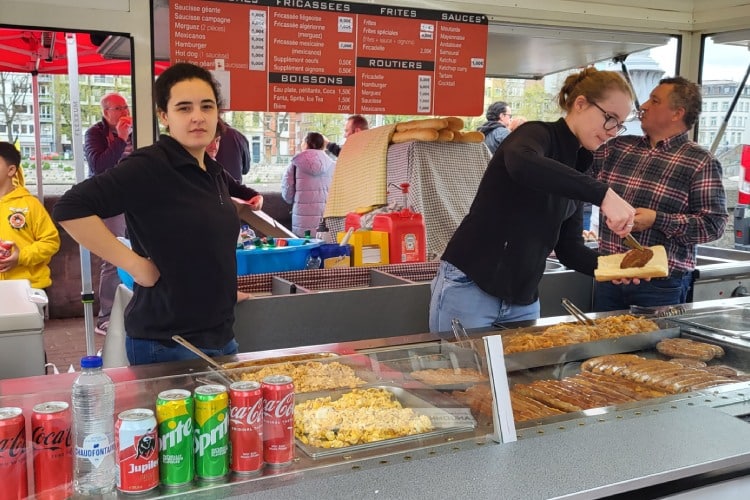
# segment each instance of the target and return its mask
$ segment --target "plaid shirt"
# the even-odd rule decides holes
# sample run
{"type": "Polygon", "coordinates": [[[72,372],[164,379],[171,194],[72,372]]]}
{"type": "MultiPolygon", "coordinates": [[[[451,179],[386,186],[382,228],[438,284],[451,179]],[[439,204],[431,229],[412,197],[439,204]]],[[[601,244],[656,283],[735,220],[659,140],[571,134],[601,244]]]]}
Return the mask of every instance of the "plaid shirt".
{"type": "MultiPolygon", "coordinates": [[[[712,154],[688,139],[688,133],[684,132],[659,142],[652,148],[647,137],[635,136],[624,136],[611,139],[596,151],[594,157],[593,174],[597,179],[606,183],[618,194],[636,208],[647,208],[657,212],[653,227],[635,235],[643,245],[662,245],[666,248],[670,270],[690,271],[695,268],[695,244],[716,240],[723,234],[728,218],[725,193],[722,182],[722,171],[720,163],[712,154]]],[[[603,255],[628,251],[622,240],[605,225],[601,223],[599,247],[603,255]]]]}

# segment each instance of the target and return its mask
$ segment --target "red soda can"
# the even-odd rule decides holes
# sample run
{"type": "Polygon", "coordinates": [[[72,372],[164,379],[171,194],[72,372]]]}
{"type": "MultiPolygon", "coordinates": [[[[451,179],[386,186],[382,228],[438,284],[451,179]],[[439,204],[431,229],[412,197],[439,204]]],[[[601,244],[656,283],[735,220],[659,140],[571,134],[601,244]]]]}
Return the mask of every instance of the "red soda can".
{"type": "Polygon", "coordinates": [[[230,425],[229,430],[231,454],[230,459],[231,470],[240,474],[249,474],[259,472],[263,466],[263,402],[261,384],[254,381],[239,381],[231,384],[229,393],[230,407],[230,425]]]}
{"type": "Polygon", "coordinates": [[[290,464],[294,457],[294,387],[292,378],[285,375],[271,375],[262,380],[262,393],[264,401],[263,422],[263,433],[264,459],[265,463],[271,466],[280,466],[290,464]]]}
{"type": "Polygon", "coordinates": [[[117,472],[116,482],[118,490],[124,493],[141,493],[149,491],[159,486],[159,460],[157,430],[157,424],[153,410],[140,408],[124,411],[119,414],[115,429],[115,433],[117,472]]]}
{"type": "Polygon", "coordinates": [[[0,477],[2,477],[2,486],[0,486],[0,496],[4,499],[22,499],[28,496],[27,476],[25,426],[25,418],[21,408],[15,407],[2,407],[0,411],[0,477]]]}
{"type": "Polygon", "coordinates": [[[13,244],[15,244],[11,241],[6,241],[0,240],[0,258],[4,258],[9,257],[12,253],[13,244]]]}
{"type": "Polygon", "coordinates": [[[68,403],[61,401],[51,401],[34,405],[31,419],[33,460],[34,468],[34,491],[37,499],[54,500],[69,498],[72,494],[73,451],[71,422],[71,411],[68,403]]]}

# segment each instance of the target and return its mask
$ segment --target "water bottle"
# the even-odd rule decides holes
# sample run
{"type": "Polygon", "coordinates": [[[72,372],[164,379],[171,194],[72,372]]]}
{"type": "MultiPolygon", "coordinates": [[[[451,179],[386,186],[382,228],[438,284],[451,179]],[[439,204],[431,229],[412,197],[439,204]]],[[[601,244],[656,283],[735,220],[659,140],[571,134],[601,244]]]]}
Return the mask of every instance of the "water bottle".
{"type": "Polygon", "coordinates": [[[114,428],[115,404],[115,392],[113,380],[102,371],[102,358],[98,356],[86,356],[81,359],[82,372],[73,383],[72,396],[73,431],[75,439],[74,487],[76,495],[100,495],[113,492],[115,488],[116,474],[114,428]]]}
{"type": "Polygon", "coordinates": [[[325,218],[321,218],[320,223],[316,231],[316,239],[320,239],[325,244],[332,243],[331,235],[329,229],[326,224],[325,218]]]}

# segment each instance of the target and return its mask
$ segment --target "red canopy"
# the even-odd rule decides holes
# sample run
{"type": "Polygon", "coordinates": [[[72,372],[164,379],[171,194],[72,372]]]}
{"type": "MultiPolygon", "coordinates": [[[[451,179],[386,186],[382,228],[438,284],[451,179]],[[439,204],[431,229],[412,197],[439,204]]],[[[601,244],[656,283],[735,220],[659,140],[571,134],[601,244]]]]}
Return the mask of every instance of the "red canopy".
{"type": "MultiPolygon", "coordinates": [[[[67,51],[65,33],[46,30],[18,29],[8,29],[0,28],[0,71],[27,73],[36,71],[47,74],[68,74],[67,51]]],[[[76,33],[76,37],[78,54],[79,74],[94,75],[131,75],[131,64],[129,60],[107,59],[97,53],[97,46],[92,43],[89,33],[76,33]]],[[[156,63],[156,73],[160,73],[169,63],[156,63]]]]}

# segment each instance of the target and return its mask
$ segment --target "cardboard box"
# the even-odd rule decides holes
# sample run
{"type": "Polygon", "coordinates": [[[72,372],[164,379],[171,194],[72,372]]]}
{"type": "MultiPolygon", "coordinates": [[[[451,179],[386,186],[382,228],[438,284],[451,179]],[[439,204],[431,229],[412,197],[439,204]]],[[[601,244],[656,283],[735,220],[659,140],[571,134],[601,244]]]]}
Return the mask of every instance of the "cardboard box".
{"type": "Polygon", "coordinates": [[[245,201],[236,198],[232,198],[238,213],[240,219],[249,224],[253,229],[262,233],[267,236],[286,238],[295,238],[296,236],[293,232],[284,226],[261,210],[257,211],[253,211],[245,201]]]}

